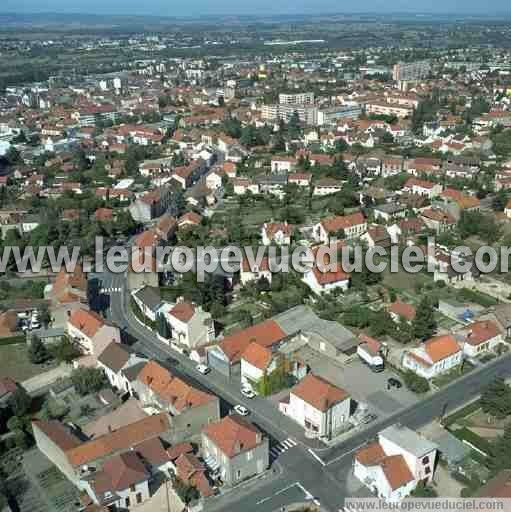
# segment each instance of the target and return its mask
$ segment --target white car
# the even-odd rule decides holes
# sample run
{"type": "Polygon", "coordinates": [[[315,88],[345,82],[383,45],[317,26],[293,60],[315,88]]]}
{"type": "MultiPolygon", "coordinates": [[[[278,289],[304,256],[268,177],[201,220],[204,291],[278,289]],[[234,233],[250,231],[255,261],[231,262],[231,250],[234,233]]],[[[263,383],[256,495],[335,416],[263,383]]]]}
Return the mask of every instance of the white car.
{"type": "Polygon", "coordinates": [[[233,407],[234,411],[241,416],[248,416],[249,414],[249,410],[245,407],[241,405],[238,404],[233,407]]]}
{"type": "Polygon", "coordinates": [[[206,375],[212,370],[207,366],[202,364],[198,364],[196,367],[197,371],[204,375],[206,375]]]}
{"type": "Polygon", "coordinates": [[[240,389],[240,391],[243,396],[249,399],[251,399],[255,397],[256,395],[256,393],[250,388],[245,387],[240,389]]]}

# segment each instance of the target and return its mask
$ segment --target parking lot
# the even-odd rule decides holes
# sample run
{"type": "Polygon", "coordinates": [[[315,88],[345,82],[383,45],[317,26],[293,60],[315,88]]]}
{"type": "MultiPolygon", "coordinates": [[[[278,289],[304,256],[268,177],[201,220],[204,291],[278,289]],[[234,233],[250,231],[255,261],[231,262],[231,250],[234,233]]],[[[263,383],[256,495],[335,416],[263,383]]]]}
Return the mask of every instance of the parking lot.
{"type": "Polygon", "coordinates": [[[302,347],[298,353],[299,357],[308,363],[313,373],[324,378],[349,392],[356,401],[368,404],[369,410],[381,416],[389,414],[404,406],[410,405],[418,401],[417,396],[405,388],[404,384],[400,389],[395,388],[387,389],[387,380],[392,377],[396,378],[402,383],[402,377],[388,369],[379,373],[374,373],[355,356],[349,363],[345,364],[335,361],[307,347],[302,347]]]}

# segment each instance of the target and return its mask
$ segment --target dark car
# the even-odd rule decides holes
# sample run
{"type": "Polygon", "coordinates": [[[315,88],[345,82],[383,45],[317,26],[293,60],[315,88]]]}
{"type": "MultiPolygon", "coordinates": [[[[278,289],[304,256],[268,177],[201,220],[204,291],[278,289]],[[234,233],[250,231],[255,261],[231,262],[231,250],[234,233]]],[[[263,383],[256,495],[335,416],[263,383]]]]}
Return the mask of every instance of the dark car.
{"type": "Polygon", "coordinates": [[[397,379],[392,377],[390,378],[389,378],[387,382],[389,387],[394,387],[398,388],[398,389],[402,387],[402,383],[397,379]]]}

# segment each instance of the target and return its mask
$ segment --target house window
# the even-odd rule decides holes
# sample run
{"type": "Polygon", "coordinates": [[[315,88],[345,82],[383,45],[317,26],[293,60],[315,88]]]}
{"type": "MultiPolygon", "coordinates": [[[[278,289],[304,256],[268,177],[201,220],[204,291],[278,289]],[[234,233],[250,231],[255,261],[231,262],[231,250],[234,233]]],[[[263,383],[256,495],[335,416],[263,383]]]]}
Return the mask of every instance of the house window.
{"type": "Polygon", "coordinates": [[[428,475],[431,473],[431,470],[429,466],[425,468],[425,472],[427,476],[428,475]]]}
{"type": "Polygon", "coordinates": [[[241,479],[241,470],[238,470],[236,474],[236,477],[238,480],[241,479]]]}
{"type": "Polygon", "coordinates": [[[136,494],[136,500],[137,504],[143,503],[142,502],[142,493],[140,492],[136,494]]]}
{"type": "Polygon", "coordinates": [[[429,457],[427,456],[423,458],[422,461],[423,465],[425,465],[429,463],[429,457]]]}
{"type": "Polygon", "coordinates": [[[130,507],[130,498],[128,497],[126,498],[125,499],[125,507],[128,508],[130,507]]]}
{"type": "Polygon", "coordinates": [[[253,458],[253,451],[251,450],[247,452],[247,461],[251,461],[253,458]]]}
{"type": "Polygon", "coordinates": [[[321,351],[325,351],[326,349],[326,344],[324,342],[320,342],[320,349],[321,351]]]}

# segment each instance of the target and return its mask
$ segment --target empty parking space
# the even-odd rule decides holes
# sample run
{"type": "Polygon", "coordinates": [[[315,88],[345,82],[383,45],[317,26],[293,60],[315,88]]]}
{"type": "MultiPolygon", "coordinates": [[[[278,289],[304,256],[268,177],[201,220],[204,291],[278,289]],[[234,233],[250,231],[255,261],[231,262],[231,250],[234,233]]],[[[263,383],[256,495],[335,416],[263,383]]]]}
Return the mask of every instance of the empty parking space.
{"type": "Polygon", "coordinates": [[[326,379],[334,384],[347,390],[356,401],[368,404],[370,409],[380,415],[390,414],[400,408],[417,402],[417,397],[403,386],[399,389],[394,388],[388,389],[387,381],[391,377],[396,378],[402,382],[402,378],[389,369],[379,373],[374,373],[356,357],[346,364],[331,359],[304,346],[299,352],[299,356],[309,364],[313,373],[326,379]]]}

